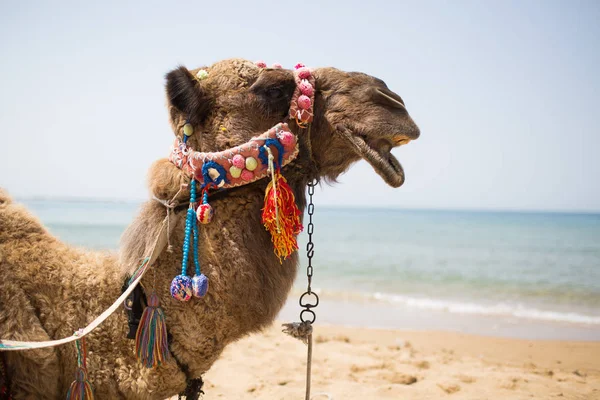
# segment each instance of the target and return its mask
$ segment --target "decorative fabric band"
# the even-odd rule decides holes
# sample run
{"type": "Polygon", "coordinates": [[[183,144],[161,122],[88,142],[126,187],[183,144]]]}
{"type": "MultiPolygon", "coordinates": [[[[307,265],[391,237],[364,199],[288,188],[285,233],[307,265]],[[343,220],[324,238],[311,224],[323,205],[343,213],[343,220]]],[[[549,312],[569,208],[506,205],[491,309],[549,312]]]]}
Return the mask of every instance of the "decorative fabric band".
{"type": "Polygon", "coordinates": [[[315,79],[310,70],[302,64],[298,64],[294,72],[294,76],[296,84],[296,88],[292,97],[289,113],[290,118],[295,119],[297,123],[300,127],[305,127],[313,121],[314,113],[315,81],[315,79]]]}
{"type": "Polygon", "coordinates": [[[297,157],[298,151],[297,137],[290,131],[287,123],[279,123],[268,131],[251,139],[247,143],[219,152],[201,152],[195,151],[183,141],[177,138],[168,159],[204,186],[211,184],[219,188],[231,188],[251,183],[268,176],[268,147],[274,157],[275,169],[279,170],[297,157]]]}

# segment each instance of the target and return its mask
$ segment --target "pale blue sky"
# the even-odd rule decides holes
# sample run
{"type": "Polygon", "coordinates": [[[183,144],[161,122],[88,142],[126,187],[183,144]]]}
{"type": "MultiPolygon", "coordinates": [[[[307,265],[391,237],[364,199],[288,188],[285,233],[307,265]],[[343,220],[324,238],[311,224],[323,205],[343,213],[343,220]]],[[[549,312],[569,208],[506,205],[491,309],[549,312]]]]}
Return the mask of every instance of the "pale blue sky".
{"type": "Polygon", "coordinates": [[[1,2],[0,11],[0,184],[16,196],[65,196],[135,199],[146,198],[145,172],[152,161],[167,154],[172,138],[164,106],[164,74],[180,63],[192,68],[234,56],[291,66],[300,61],[312,67],[329,66],[365,72],[383,79],[406,100],[408,109],[421,128],[422,138],[394,152],[406,168],[407,181],[401,189],[391,189],[362,161],[341,178],[341,184],[319,191],[317,203],[425,208],[600,210],[600,129],[597,122],[600,111],[600,3],[596,1],[418,1],[363,1],[315,2],[309,1],[195,2],[35,2],[1,2]]]}

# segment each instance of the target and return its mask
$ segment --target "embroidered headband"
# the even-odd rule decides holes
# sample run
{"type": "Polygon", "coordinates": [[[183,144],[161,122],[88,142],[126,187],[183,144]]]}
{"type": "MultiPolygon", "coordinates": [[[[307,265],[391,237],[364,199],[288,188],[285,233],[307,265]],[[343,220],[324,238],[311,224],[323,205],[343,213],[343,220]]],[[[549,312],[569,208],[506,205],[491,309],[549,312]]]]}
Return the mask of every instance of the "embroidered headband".
{"type": "Polygon", "coordinates": [[[280,123],[264,133],[239,146],[219,152],[199,152],[195,151],[183,141],[178,138],[175,142],[169,158],[174,164],[203,185],[211,184],[219,188],[231,188],[251,183],[268,176],[268,147],[274,155],[275,167],[279,169],[295,159],[298,153],[297,137],[290,131],[288,125],[284,123],[280,123]]]}

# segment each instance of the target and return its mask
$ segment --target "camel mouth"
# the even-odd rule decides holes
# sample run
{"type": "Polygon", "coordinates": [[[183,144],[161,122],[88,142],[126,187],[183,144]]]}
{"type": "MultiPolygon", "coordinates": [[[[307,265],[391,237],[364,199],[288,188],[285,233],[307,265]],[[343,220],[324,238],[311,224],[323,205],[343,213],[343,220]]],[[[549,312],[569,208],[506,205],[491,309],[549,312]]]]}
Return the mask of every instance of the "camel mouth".
{"type": "Polygon", "coordinates": [[[353,146],[358,155],[369,163],[373,168],[383,179],[387,184],[395,188],[402,186],[405,180],[405,174],[401,164],[395,156],[390,152],[394,148],[408,143],[412,140],[407,135],[399,134],[374,138],[364,134],[345,131],[343,135],[353,146]]]}

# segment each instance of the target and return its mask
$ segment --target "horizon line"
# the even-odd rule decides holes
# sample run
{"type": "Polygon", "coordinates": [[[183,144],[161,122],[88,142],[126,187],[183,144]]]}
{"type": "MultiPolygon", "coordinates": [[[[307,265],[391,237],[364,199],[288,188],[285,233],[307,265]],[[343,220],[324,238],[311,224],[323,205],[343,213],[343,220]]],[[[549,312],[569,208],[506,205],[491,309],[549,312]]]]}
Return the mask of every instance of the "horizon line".
{"type": "MultiPolygon", "coordinates": [[[[574,209],[570,210],[564,209],[545,209],[523,208],[502,208],[482,207],[478,208],[462,207],[407,207],[387,204],[381,205],[363,206],[355,204],[338,204],[327,203],[317,206],[330,209],[338,208],[351,210],[354,209],[417,211],[462,212],[478,212],[501,213],[527,213],[568,214],[591,215],[600,215],[600,209],[584,209],[580,210],[574,209]]],[[[33,196],[13,196],[18,201],[47,201],[66,202],[113,203],[140,204],[152,198],[120,198],[98,197],[58,196],[33,196]]]]}

